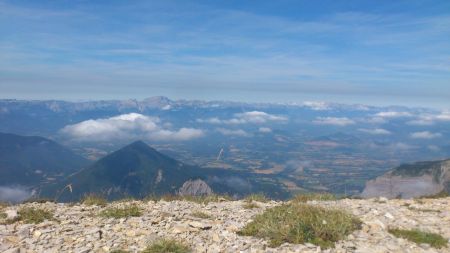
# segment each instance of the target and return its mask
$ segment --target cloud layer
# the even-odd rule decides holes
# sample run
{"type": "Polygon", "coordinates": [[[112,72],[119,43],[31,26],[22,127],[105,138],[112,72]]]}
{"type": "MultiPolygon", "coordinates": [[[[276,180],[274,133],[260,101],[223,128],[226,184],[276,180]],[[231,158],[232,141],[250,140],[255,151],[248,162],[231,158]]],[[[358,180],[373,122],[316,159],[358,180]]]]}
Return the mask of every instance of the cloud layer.
{"type": "Polygon", "coordinates": [[[143,139],[165,141],[184,141],[196,138],[202,137],[204,134],[203,130],[192,128],[181,128],[177,130],[172,130],[164,128],[162,123],[159,118],[144,115],[136,113],[131,113],[103,119],[88,120],[75,124],[64,127],[60,132],[74,141],[104,141],[115,140],[138,139],[143,139]]]}
{"type": "Polygon", "coordinates": [[[391,132],[385,129],[380,128],[377,128],[373,129],[359,129],[357,130],[368,134],[375,135],[390,135],[391,133],[391,132]]]}
{"type": "Polygon", "coordinates": [[[355,124],[355,121],[346,117],[317,117],[316,120],[313,121],[313,123],[321,125],[327,125],[342,126],[346,126],[355,124]]]}
{"type": "Polygon", "coordinates": [[[0,201],[4,202],[8,202],[17,203],[27,199],[32,195],[31,191],[27,190],[25,187],[17,186],[14,187],[0,186],[0,201]]]}
{"type": "Polygon", "coordinates": [[[275,115],[260,111],[248,111],[250,112],[238,113],[234,114],[234,117],[230,119],[220,119],[216,117],[209,118],[205,119],[197,119],[197,122],[201,123],[218,124],[228,124],[232,125],[243,124],[250,124],[248,123],[257,124],[261,124],[271,122],[284,122],[288,120],[288,118],[284,116],[279,115],[275,115]]]}
{"type": "Polygon", "coordinates": [[[442,137],[442,134],[440,133],[433,133],[429,131],[423,131],[421,132],[415,132],[411,134],[411,138],[418,139],[433,139],[442,137]]]}

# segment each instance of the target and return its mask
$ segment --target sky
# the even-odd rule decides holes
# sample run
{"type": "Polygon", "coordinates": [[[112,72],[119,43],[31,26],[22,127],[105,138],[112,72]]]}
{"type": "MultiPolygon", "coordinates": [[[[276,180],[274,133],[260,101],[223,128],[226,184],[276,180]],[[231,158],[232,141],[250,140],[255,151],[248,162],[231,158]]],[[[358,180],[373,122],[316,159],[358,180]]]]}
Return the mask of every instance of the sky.
{"type": "Polygon", "coordinates": [[[450,1],[387,0],[371,1],[356,0],[302,1],[281,0],[277,1],[254,0],[244,1],[192,1],[182,0],[140,1],[92,0],[14,1],[0,0],[0,98],[80,100],[142,98],[161,95],[176,99],[228,100],[252,102],[287,102],[320,101],[382,105],[403,105],[450,108],[450,1]]]}

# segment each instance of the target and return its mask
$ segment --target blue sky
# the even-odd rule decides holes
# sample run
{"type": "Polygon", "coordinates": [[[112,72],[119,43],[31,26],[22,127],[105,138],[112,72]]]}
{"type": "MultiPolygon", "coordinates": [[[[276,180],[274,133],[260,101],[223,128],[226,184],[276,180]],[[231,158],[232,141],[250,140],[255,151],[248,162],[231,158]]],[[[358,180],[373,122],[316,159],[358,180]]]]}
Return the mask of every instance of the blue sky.
{"type": "Polygon", "coordinates": [[[169,1],[76,1],[72,0],[50,1],[0,1],[0,98],[63,99],[83,99],[142,98],[162,94],[173,98],[278,102],[289,101],[318,100],[351,103],[380,104],[400,104],[450,108],[450,1],[338,1],[169,1]]]}

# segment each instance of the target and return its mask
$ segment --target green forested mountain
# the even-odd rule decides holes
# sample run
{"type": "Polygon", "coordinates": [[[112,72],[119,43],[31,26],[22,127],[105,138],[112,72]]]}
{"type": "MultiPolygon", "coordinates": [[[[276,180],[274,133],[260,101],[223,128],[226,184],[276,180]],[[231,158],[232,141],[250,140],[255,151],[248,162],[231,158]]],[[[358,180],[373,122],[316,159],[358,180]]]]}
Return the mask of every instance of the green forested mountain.
{"type": "Polygon", "coordinates": [[[88,165],[89,162],[84,158],[75,154],[70,150],[51,140],[42,137],[32,136],[23,136],[12,134],[0,133],[0,185],[17,185],[32,186],[50,180],[55,180],[59,177],[63,177],[79,170],[88,165]]]}
{"type": "Polygon", "coordinates": [[[207,169],[185,164],[171,158],[157,151],[141,141],[136,141],[112,153],[101,159],[88,168],[70,176],[62,181],[44,186],[41,192],[41,196],[55,198],[59,201],[70,201],[79,199],[89,192],[104,196],[110,199],[116,199],[124,197],[133,197],[140,198],[151,195],[178,194],[180,189],[201,190],[206,189],[191,189],[197,187],[206,187],[216,193],[235,195],[236,194],[243,195],[254,191],[269,192],[272,196],[279,197],[286,196],[287,192],[276,182],[260,181],[251,174],[232,172],[220,169],[207,169]],[[198,179],[203,180],[204,184],[193,183],[198,179]]]}

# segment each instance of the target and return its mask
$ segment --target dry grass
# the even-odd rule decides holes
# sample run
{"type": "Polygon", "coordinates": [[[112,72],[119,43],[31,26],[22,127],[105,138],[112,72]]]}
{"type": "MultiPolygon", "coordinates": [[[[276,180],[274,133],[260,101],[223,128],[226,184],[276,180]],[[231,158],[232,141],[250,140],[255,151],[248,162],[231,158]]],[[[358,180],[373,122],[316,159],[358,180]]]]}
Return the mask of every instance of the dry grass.
{"type": "Polygon", "coordinates": [[[227,201],[232,200],[232,198],[228,196],[224,195],[217,195],[213,194],[215,195],[201,196],[187,196],[171,195],[153,196],[149,196],[145,198],[145,200],[150,201],[187,201],[196,203],[201,204],[207,204],[212,202],[216,202],[227,201]]]}
{"type": "Polygon", "coordinates": [[[29,207],[22,207],[18,212],[18,217],[12,220],[7,220],[6,222],[7,224],[11,224],[19,221],[28,224],[37,224],[42,222],[46,220],[55,220],[54,216],[53,218],[53,213],[48,210],[44,209],[35,208],[29,207]]]}
{"type": "Polygon", "coordinates": [[[252,201],[246,201],[243,205],[242,207],[245,209],[250,209],[259,208],[259,205],[252,201]]]}
{"type": "Polygon", "coordinates": [[[191,213],[192,216],[197,218],[206,219],[211,219],[212,217],[211,215],[204,212],[198,211],[194,211],[196,212],[191,213]]]}
{"type": "Polygon", "coordinates": [[[260,202],[265,203],[269,201],[269,200],[264,194],[260,193],[258,194],[253,194],[246,196],[244,200],[247,201],[251,202],[252,201],[260,202]]]}
{"type": "Polygon", "coordinates": [[[306,203],[306,202],[315,200],[318,201],[330,201],[339,199],[337,197],[337,196],[330,193],[306,193],[304,194],[299,194],[294,196],[291,200],[293,202],[302,203],[306,203]]]}
{"type": "Polygon", "coordinates": [[[142,253],[189,253],[193,251],[188,247],[188,246],[183,243],[173,240],[162,239],[162,240],[157,241],[152,244],[145,249],[142,253]]]}
{"type": "Polygon", "coordinates": [[[390,229],[387,231],[397,237],[403,238],[416,243],[419,244],[425,243],[435,248],[440,248],[449,246],[448,245],[448,240],[444,238],[440,235],[433,233],[424,232],[416,229],[416,230],[391,229],[390,229]]]}
{"type": "Polygon", "coordinates": [[[253,236],[266,239],[270,241],[270,246],[275,247],[285,243],[292,243],[296,244],[307,243],[312,243],[320,246],[324,248],[332,247],[336,241],[343,239],[355,230],[359,229],[361,225],[360,220],[344,211],[333,209],[328,209],[300,203],[290,203],[268,209],[263,213],[257,216],[238,233],[240,235],[249,236],[253,236]]]}
{"type": "Polygon", "coordinates": [[[121,218],[134,217],[138,217],[142,215],[142,212],[138,206],[134,205],[129,205],[131,206],[121,207],[122,208],[116,207],[111,207],[104,210],[100,213],[100,216],[107,218],[114,218],[118,219],[121,218]]]}
{"type": "Polygon", "coordinates": [[[450,197],[450,194],[444,190],[436,194],[432,195],[424,196],[420,198],[424,199],[432,199],[445,198],[450,197]]]}
{"type": "Polygon", "coordinates": [[[108,202],[107,201],[105,198],[96,194],[86,194],[81,201],[82,204],[90,206],[96,205],[97,206],[102,206],[102,207],[106,206],[108,202]]]}

